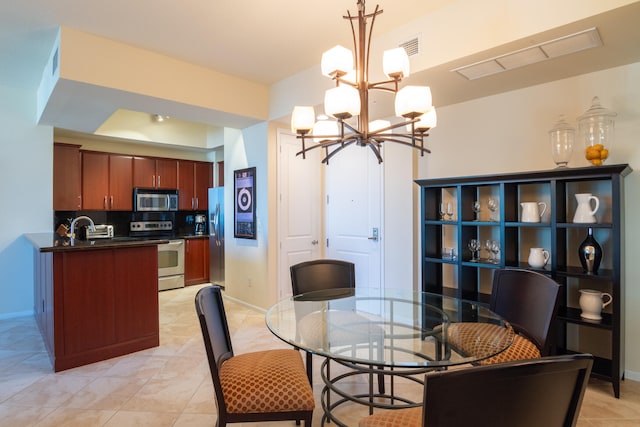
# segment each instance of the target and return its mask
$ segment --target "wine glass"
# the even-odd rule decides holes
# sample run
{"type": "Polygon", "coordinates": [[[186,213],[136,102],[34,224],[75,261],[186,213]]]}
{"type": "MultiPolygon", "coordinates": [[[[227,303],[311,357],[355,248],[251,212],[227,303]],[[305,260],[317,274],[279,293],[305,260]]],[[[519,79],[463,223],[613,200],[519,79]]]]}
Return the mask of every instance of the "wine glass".
{"type": "Polygon", "coordinates": [[[453,217],[453,207],[451,202],[450,201],[447,205],[446,213],[448,217],[448,220],[451,221],[453,217]]]}
{"type": "Polygon", "coordinates": [[[480,201],[476,200],[473,204],[472,209],[475,214],[475,217],[474,221],[479,221],[480,217],[481,205],[480,201]]]}
{"type": "Polygon", "coordinates": [[[491,248],[492,246],[492,240],[488,239],[483,242],[482,247],[487,253],[487,262],[492,263],[493,263],[492,252],[491,248]]]}
{"type": "Polygon", "coordinates": [[[477,239],[470,239],[468,246],[469,250],[471,251],[472,257],[469,262],[478,262],[479,260],[476,256],[477,252],[479,251],[480,247],[479,243],[477,239]]]}
{"type": "Polygon", "coordinates": [[[444,220],[445,218],[446,211],[445,209],[445,205],[444,203],[440,203],[439,205],[439,209],[438,213],[440,217],[440,220],[444,220]]]}
{"type": "Polygon", "coordinates": [[[499,264],[498,254],[500,251],[500,245],[499,241],[495,240],[493,240],[491,246],[491,251],[493,255],[493,260],[491,261],[495,264],[499,264]]]}
{"type": "Polygon", "coordinates": [[[498,204],[496,200],[492,198],[489,198],[487,202],[488,209],[489,209],[491,213],[490,216],[490,221],[498,221],[498,219],[496,215],[495,214],[498,208],[498,204]]]}

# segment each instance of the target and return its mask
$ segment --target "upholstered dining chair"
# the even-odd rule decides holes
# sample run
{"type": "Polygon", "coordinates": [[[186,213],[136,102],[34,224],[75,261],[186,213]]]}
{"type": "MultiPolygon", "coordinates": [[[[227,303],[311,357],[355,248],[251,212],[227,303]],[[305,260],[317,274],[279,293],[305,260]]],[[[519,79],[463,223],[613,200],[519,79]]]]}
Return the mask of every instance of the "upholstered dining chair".
{"type": "MultiPolygon", "coordinates": [[[[292,291],[294,296],[315,291],[335,289],[355,288],[355,265],[347,261],[331,259],[315,259],[317,260],[306,261],[290,266],[290,270],[292,286],[292,291]]],[[[307,373],[310,381],[312,381],[312,353],[306,352],[306,359],[307,373]]],[[[384,377],[381,373],[378,377],[378,387],[380,393],[384,393],[384,377]]],[[[382,346],[384,341],[384,331],[380,330],[379,346],[382,346]]],[[[349,340],[353,340],[353,335],[348,335],[349,340]]]]}
{"type": "Polygon", "coordinates": [[[223,427],[228,423],[294,420],[298,422],[303,419],[306,427],[311,427],[313,411],[315,406],[313,393],[299,352],[292,349],[267,350],[235,355],[233,350],[220,286],[208,286],[199,290],[195,299],[196,311],[199,319],[215,392],[218,411],[218,418],[216,426],[223,427]]]}
{"type": "Polygon", "coordinates": [[[593,363],[593,357],[588,354],[574,354],[472,367],[467,369],[431,372],[425,375],[423,405],[415,408],[392,410],[377,413],[364,418],[359,422],[359,427],[464,427],[468,426],[481,427],[570,427],[576,424],[593,363]]]}
{"type": "MultiPolygon", "coordinates": [[[[543,274],[529,270],[519,269],[499,269],[494,272],[490,305],[490,309],[504,318],[513,328],[516,333],[512,345],[501,353],[488,359],[483,360],[480,364],[488,364],[548,356],[550,349],[549,339],[557,312],[558,306],[559,285],[551,278],[543,274]]],[[[472,339],[484,333],[491,334],[491,328],[496,326],[489,324],[477,324],[460,322],[449,325],[447,336],[450,345],[462,353],[474,354],[480,350],[473,347],[480,341],[472,339]]]]}

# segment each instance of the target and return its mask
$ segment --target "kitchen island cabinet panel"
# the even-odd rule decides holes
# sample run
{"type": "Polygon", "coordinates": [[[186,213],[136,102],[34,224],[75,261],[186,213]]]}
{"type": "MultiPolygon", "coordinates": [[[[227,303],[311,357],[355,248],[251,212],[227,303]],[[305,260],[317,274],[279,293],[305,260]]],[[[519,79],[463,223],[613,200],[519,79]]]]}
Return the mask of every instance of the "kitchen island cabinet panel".
{"type": "Polygon", "coordinates": [[[115,243],[103,249],[87,245],[87,249],[70,247],[54,248],[36,247],[35,302],[36,318],[55,371],[59,371],[131,353],[159,345],[158,267],[157,244],[136,242],[134,247],[125,242],[121,247],[115,243]]]}
{"type": "Polygon", "coordinates": [[[116,269],[115,273],[115,292],[117,300],[115,316],[118,341],[127,341],[136,339],[137,337],[152,336],[158,332],[158,322],[159,304],[157,296],[158,292],[158,261],[156,246],[141,248],[121,249],[114,251],[116,269]],[[140,257],[141,249],[149,253],[144,256],[140,257]]]}
{"type": "Polygon", "coordinates": [[[55,348],[61,348],[64,355],[78,354],[114,344],[116,342],[115,317],[114,307],[116,303],[115,294],[113,264],[113,251],[74,252],[54,255],[54,266],[55,272],[54,283],[62,285],[56,287],[54,293],[54,300],[62,303],[55,306],[54,318],[63,319],[57,325],[55,348]]]}

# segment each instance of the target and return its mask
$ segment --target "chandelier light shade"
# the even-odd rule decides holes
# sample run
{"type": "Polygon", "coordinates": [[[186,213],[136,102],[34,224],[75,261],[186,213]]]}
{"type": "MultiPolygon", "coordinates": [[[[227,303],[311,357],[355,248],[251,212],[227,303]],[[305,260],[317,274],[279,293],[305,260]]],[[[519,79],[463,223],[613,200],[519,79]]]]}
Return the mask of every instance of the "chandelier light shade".
{"type": "Polygon", "coordinates": [[[422,155],[431,151],[424,147],[424,139],[437,123],[436,111],[432,104],[431,92],[429,86],[406,86],[400,89],[399,82],[410,75],[409,57],[403,47],[384,51],[382,69],[388,80],[380,82],[368,82],[369,68],[370,42],[374,23],[377,16],[383,12],[377,5],[373,13],[367,14],[365,10],[365,0],[357,0],[358,13],[355,17],[348,11],[344,18],[350,21],[354,43],[354,51],[338,45],[325,52],[321,58],[321,73],[335,81],[335,86],[325,92],[324,106],[325,114],[331,117],[316,121],[314,107],[296,106],[292,112],[291,127],[303,144],[300,153],[304,158],[307,151],[318,148],[325,150],[324,163],[328,164],[330,158],[348,146],[353,144],[371,148],[379,163],[382,163],[381,147],[384,142],[393,142],[409,146],[420,151],[422,155]],[[394,124],[383,120],[369,120],[369,90],[381,90],[395,93],[395,111],[397,116],[404,119],[394,124]],[[392,131],[406,129],[406,133],[392,131]],[[370,19],[370,26],[367,31],[367,23],[370,19]],[[313,143],[307,146],[307,142],[313,143]]]}
{"type": "Polygon", "coordinates": [[[321,67],[322,74],[329,77],[341,76],[353,70],[354,69],[353,54],[350,50],[342,46],[338,45],[322,54],[321,67]]]}
{"type": "Polygon", "coordinates": [[[430,88],[422,86],[405,86],[397,92],[395,100],[395,112],[398,117],[415,118],[420,116],[430,110],[432,101],[430,88]]]}
{"type": "Polygon", "coordinates": [[[332,138],[337,135],[339,131],[338,122],[334,120],[330,120],[327,118],[322,120],[318,120],[313,126],[313,131],[314,139],[313,137],[314,142],[319,143],[327,140],[332,138]]]}
{"type": "MultiPolygon", "coordinates": [[[[428,112],[422,115],[418,119],[418,121],[413,124],[415,131],[420,132],[426,132],[430,129],[436,127],[437,123],[437,116],[435,108],[431,108],[428,112]]],[[[411,132],[411,125],[407,125],[406,128],[408,132],[411,132]]]]}
{"type": "Polygon", "coordinates": [[[293,132],[300,133],[307,133],[313,128],[315,120],[315,112],[313,107],[309,106],[295,106],[292,114],[292,118],[291,127],[293,132]]]}
{"type": "Polygon", "coordinates": [[[410,74],[410,67],[409,58],[404,48],[397,48],[388,50],[383,53],[383,71],[388,78],[393,79],[397,77],[402,78],[407,78],[410,74]]]}
{"type": "Polygon", "coordinates": [[[324,101],[325,109],[325,113],[330,116],[340,119],[346,119],[360,114],[361,104],[360,94],[354,87],[342,85],[333,88],[326,91],[324,101]]]}

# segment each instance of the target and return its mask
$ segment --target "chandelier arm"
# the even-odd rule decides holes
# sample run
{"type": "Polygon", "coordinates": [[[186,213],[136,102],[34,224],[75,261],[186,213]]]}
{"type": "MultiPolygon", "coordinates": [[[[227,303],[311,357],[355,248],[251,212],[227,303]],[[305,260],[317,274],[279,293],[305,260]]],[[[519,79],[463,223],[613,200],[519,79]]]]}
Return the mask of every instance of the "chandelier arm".
{"type": "MultiPolygon", "coordinates": [[[[376,5],[375,10],[371,17],[371,24],[369,28],[369,34],[367,39],[366,58],[365,78],[365,82],[368,82],[369,76],[368,72],[370,60],[371,42],[375,20],[378,13],[379,5],[376,5]]],[[[364,2],[363,5],[363,15],[365,11],[364,8],[364,2]]],[[[366,15],[364,19],[366,20],[366,15]]]]}
{"type": "Polygon", "coordinates": [[[328,165],[329,159],[342,150],[348,146],[356,142],[356,139],[350,138],[352,139],[348,140],[342,145],[336,148],[325,156],[325,157],[322,161],[322,163],[324,163],[328,165]]]}
{"type": "Polygon", "coordinates": [[[369,83],[368,86],[369,89],[383,90],[395,93],[397,93],[398,89],[398,85],[399,79],[391,79],[393,80],[381,81],[382,82],[369,83]],[[394,84],[393,88],[383,86],[385,85],[389,85],[390,84],[394,84]]]}
{"type": "Polygon", "coordinates": [[[420,137],[421,145],[419,146],[412,142],[403,141],[399,139],[395,139],[390,137],[389,138],[377,137],[375,137],[382,140],[385,142],[392,142],[411,147],[416,149],[422,152],[431,153],[431,150],[425,148],[424,149],[422,137],[421,139],[420,137]]]}
{"type": "Polygon", "coordinates": [[[378,163],[381,164],[383,160],[382,159],[380,152],[380,146],[379,148],[378,144],[370,143],[368,144],[370,148],[374,153],[376,156],[378,160],[378,163]]]}
{"type": "Polygon", "coordinates": [[[342,120],[339,120],[340,123],[342,127],[343,131],[342,133],[344,134],[344,128],[345,126],[354,133],[357,134],[361,134],[362,133],[348,123],[342,120]]]}
{"type": "MultiPolygon", "coordinates": [[[[403,122],[396,123],[386,127],[379,129],[374,132],[370,132],[370,135],[378,136],[384,132],[391,130],[410,124],[414,123],[418,121],[418,119],[412,119],[411,121],[403,122]]],[[[398,136],[407,136],[402,134],[398,136]]]]}

